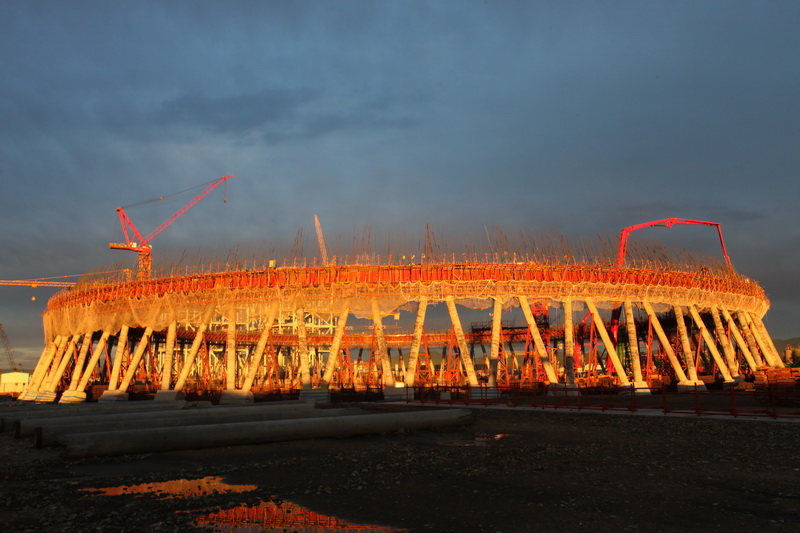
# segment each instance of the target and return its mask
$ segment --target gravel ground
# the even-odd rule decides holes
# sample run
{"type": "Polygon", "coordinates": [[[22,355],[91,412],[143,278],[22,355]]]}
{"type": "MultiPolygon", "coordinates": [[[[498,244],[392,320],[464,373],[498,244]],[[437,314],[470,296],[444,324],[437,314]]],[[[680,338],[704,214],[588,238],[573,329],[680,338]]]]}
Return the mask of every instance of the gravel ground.
{"type": "MultiPolygon", "coordinates": [[[[325,439],[96,459],[66,460],[59,449],[34,449],[31,442],[0,433],[0,521],[6,531],[210,531],[197,525],[203,515],[272,501],[285,506],[289,502],[357,524],[376,524],[403,531],[666,531],[800,531],[800,424],[792,422],[560,412],[502,408],[477,410],[473,426],[342,439],[325,439]],[[242,493],[227,493],[223,490],[181,498],[167,498],[159,493],[104,495],[84,489],[142,485],[156,489],[157,483],[180,479],[201,480],[216,475],[229,484],[250,486],[242,493]]],[[[221,524],[219,531],[273,531],[257,527],[239,529],[221,524]]],[[[366,407],[375,410],[410,409],[383,404],[366,407]]]]}

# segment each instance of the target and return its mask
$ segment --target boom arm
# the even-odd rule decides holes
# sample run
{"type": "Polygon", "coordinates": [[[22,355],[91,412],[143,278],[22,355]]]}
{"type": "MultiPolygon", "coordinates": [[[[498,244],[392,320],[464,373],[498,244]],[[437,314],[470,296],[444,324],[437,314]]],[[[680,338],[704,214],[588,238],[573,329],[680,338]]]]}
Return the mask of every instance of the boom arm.
{"type": "Polygon", "coordinates": [[[716,227],[718,232],[722,251],[726,265],[732,269],[731,261],[727,253],[723,237],[720,223],[694,220],[679,218],[670,218],[643,223],[627,227],[623,229],[620,235],[620,241],[618,253],[617,267],[620,268],[624,265],[626,255],[629,236],[631,232],[642,228],[656,226],[671,227],[676,224],[692,224],[712,226],[716,227]]]}
{"type": "Polygon", "coordinates": [[[138,276],[139,280],[149,278],[152,261],[152,247],[149,243],[154,238],[221,184],[234,176],[228,175],[215,181],[183,207],[144,238],[127,215],[122,207],[117,208],[125,239],[125,243],[110,243],[109,247],[113,249],[123,249],[135,251],[139,253],[138,276]]]}

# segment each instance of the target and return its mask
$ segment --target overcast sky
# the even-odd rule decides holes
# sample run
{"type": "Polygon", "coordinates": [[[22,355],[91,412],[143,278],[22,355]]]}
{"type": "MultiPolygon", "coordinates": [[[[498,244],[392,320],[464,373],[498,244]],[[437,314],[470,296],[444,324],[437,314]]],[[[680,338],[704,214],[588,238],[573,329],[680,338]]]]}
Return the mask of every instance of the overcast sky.
{"type": "MultiPolygon", "coordinates": [[[[35,1],[0,1],[0,222],[0,280],[77,274],[114,261],[129,252],[108,250],[108,243],[122,238],[114,208],[180,190],[233,173],[226,191],[216,191],[152,242],[156,252],[206,244],[293,237],[299,227],[313,228],[313,213],[319,214],[327,233],[350,234],[368,224],[376,232],[422,233],[427,221],[440,232],[482,233],[485,227],[554,228],[573,236],[617,233],[627,225],[677,216],[722,223],[728,250],[738,271],[760,282],[773,303],[766,322],[774,338],[800,336],[800,232],[798,228],[800,149],[800,3],[795,1],[521,2],[492,0],[259,2],[35,1]]],[[[53,290],[0,287],[0,317],[19,359],[30,365],[42,349],[41,314],[53,290]]],[[[684,226],[642,231],[642,237],[719,256],[719,243],[712,228],[684,226]]],[[[177,207],[129,213],[144,234],[154,228],[177,207]]]]}

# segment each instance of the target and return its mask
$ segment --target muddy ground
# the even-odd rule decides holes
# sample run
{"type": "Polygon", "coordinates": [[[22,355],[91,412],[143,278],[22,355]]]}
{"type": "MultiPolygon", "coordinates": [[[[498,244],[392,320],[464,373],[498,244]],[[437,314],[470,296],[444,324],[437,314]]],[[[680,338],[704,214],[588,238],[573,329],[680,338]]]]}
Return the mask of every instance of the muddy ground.
{"type": "MultiPolygon", "coordinates": [[[[485,531],[490,532],[545,531],[800,531],[800,424],[791,422],[559,412],[502,408],[477,410],[473,426],[342,439],[328,439],[94,459],[66,460],[58,449],[34,449],[30,440],[14,440],[8,433],[0,434],[0,522],[6,531],[201,531],[198,517],[240,507],[254,507],[263,501],[299,504],[316,513],[332,516],[357,524],[374,524],[407,531],[485,531]],[[220,492],[184,498],[166,498],[159,494],[94,495],[84,489],[151,484],[179,479],[197,480],[218,475],[228,484],[252,486],[240,494],[220,492]]],[[[219,531],[262,531],[258,527],[241,530],[222,524],[219,531]]],[[[370,409],[396,409],[386,405],[370,409]]]]}

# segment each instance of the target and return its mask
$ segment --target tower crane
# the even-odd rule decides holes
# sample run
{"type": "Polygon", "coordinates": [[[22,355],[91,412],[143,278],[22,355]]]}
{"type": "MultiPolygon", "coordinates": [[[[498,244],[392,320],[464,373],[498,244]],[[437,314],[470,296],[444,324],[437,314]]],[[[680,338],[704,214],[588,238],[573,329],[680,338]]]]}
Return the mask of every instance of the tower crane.
{"type": "Polygon", "coordinates": [[[125,243],[110,243],[109,248],[114,249],[120,249],[134,251],[139,253],[137,279],[142,280],[149,279],[152,263],[152,247],[149,242],[225,181],[233,177],[229,175],[212,182],[209,186],[145,237],[144,238],[125,212],[123,207],[116,207],[125,238],[125,243]]]}
{"type": "Polygon", "coordinates": [[[16,363],[14,359],[10,343],[7,336],[2,324],[0,324],[0,339],[2,342],[6,356],[12,371],[20,371],[21,369],[16,363]]]}

